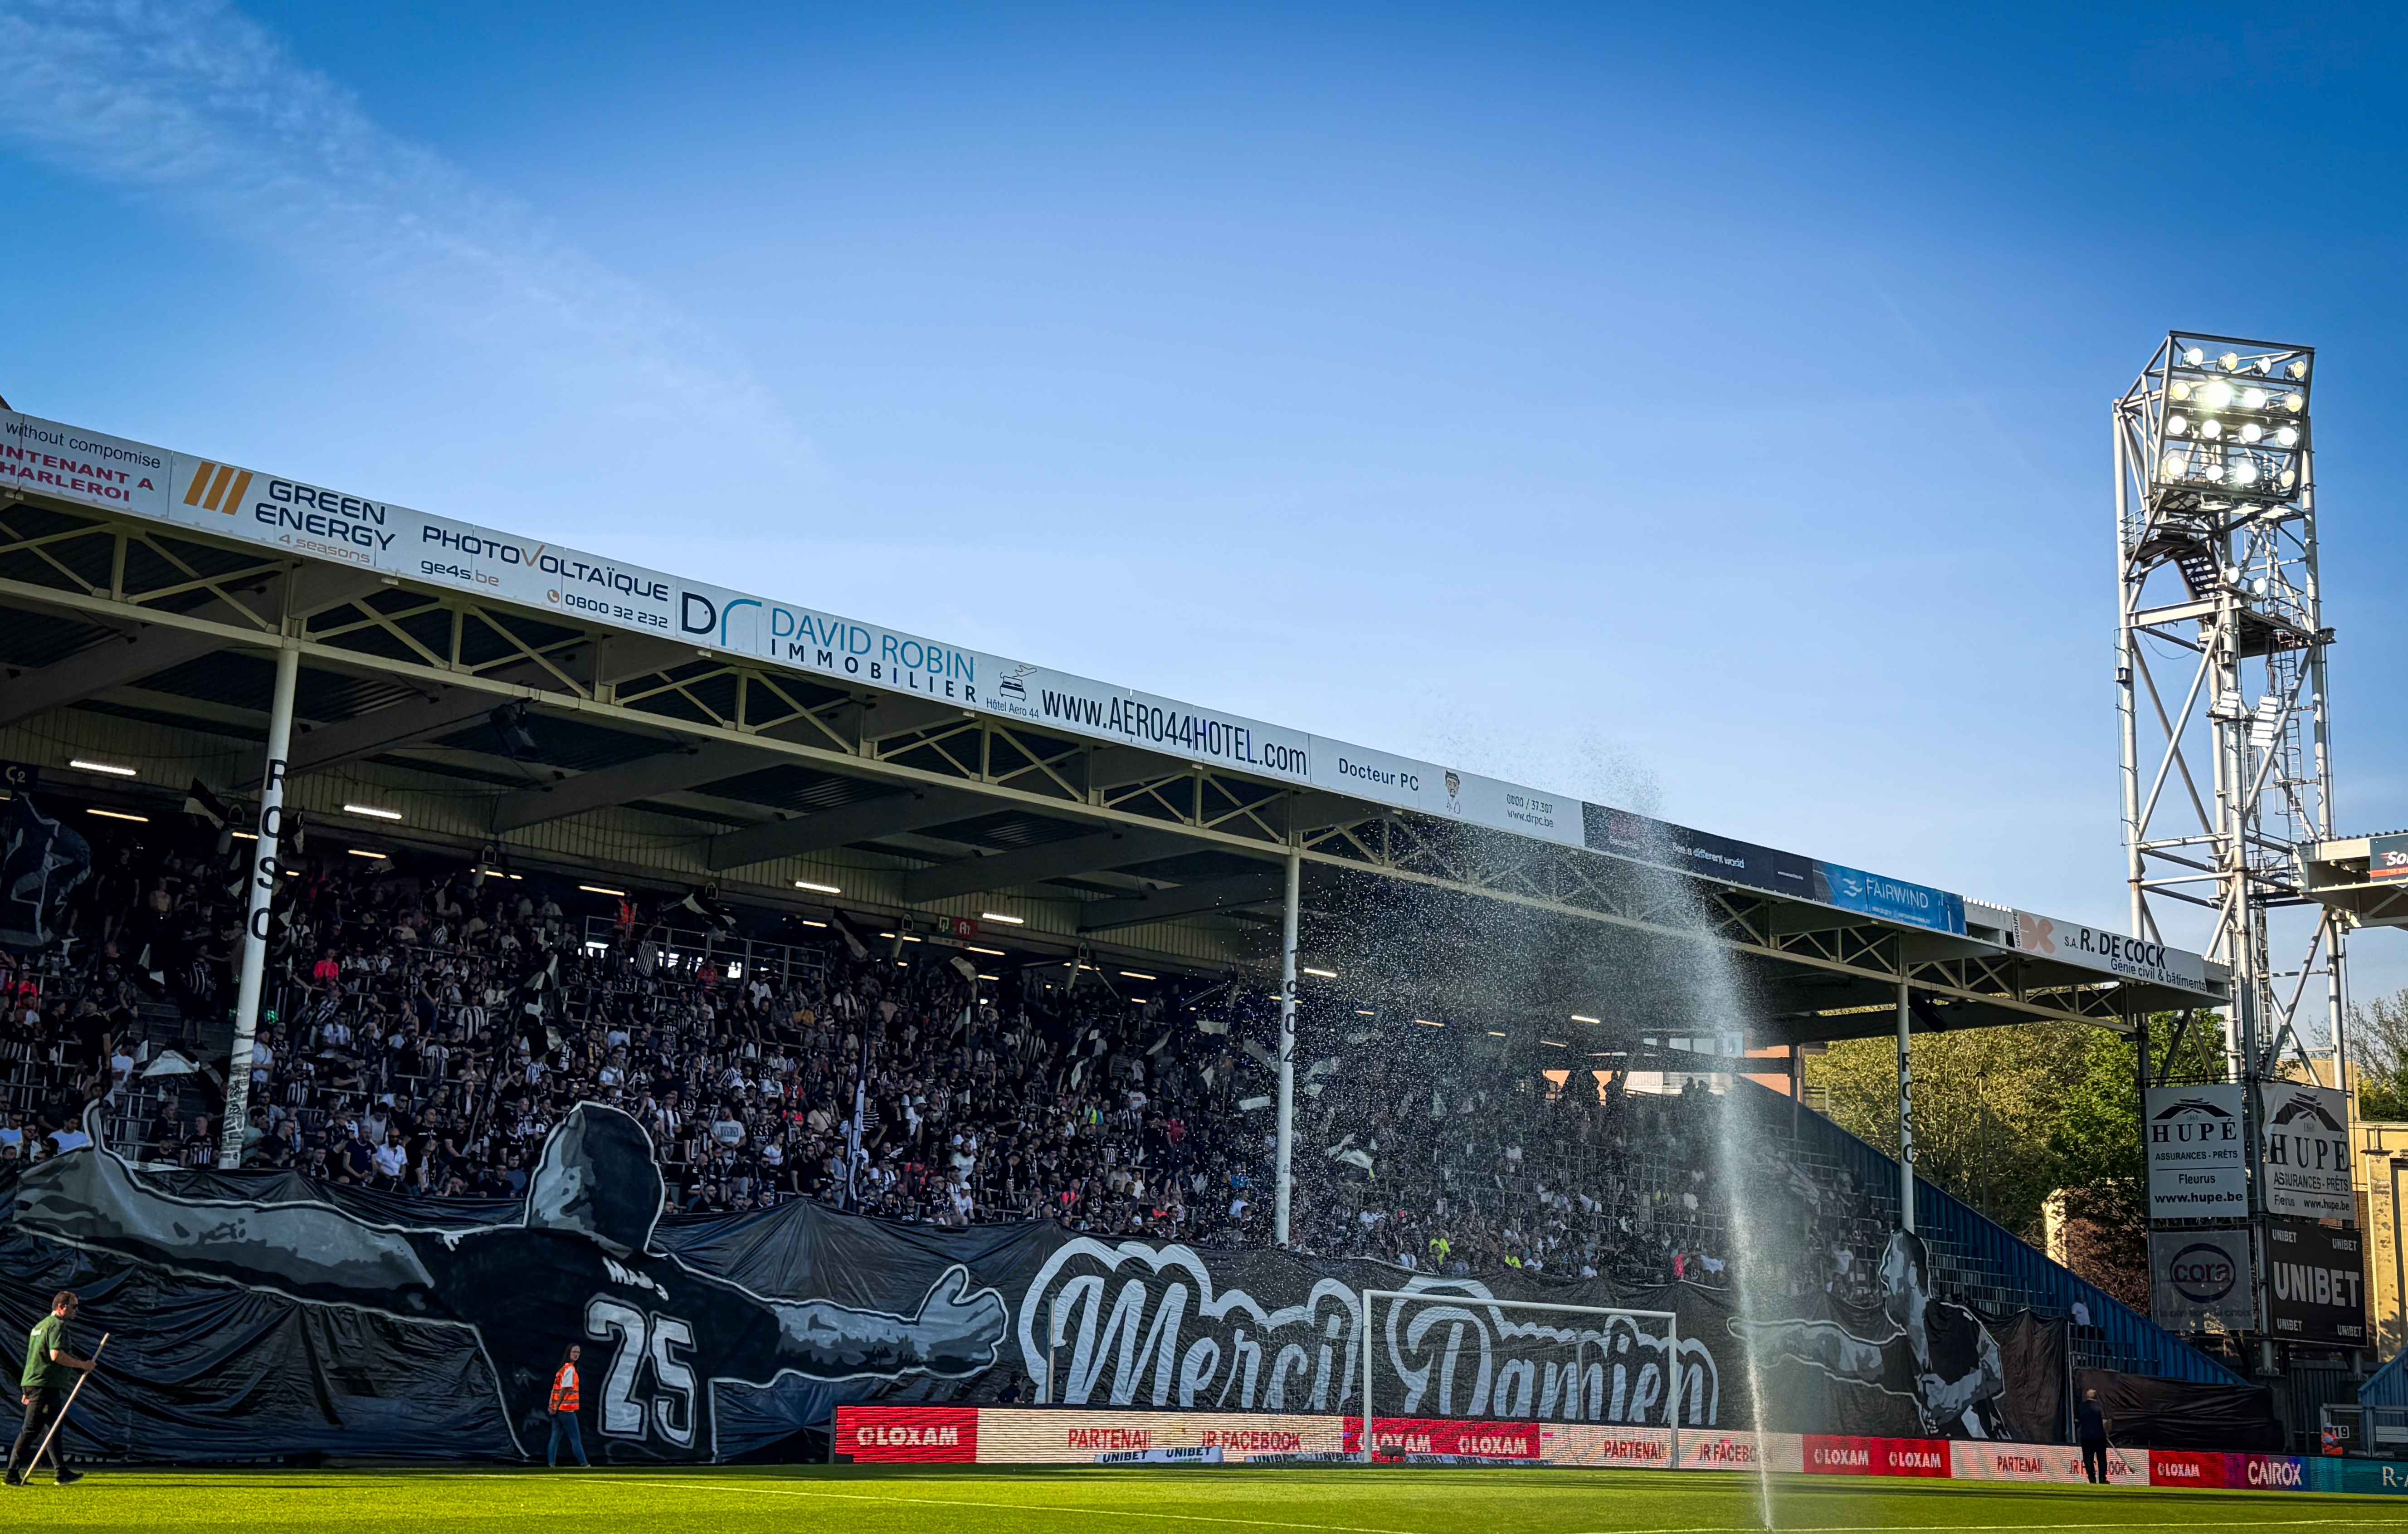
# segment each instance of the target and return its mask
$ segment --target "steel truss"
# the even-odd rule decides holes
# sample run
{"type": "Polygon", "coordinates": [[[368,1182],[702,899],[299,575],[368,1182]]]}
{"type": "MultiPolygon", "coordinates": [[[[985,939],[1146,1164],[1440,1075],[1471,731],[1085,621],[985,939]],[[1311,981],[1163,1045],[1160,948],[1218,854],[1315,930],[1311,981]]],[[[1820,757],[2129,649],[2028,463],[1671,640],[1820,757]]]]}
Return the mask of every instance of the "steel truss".
{"type": "Polygon", "coordinates": [[[2344,913],[2319,909],[2312,921],[2270,922],[2272,913],[2305,905],[2300,853],[2334,835],[2326,656],[2333,637],[2322,617],[2308,394],[2314,383],[2314,349],[2174,332],[2114,409],[2119,611],[2117,680],[2122,741],[2123,818],[2134,931],[2164,941],[2161,921],[2188,907],[2182,936],[2205,928],[2204,953],[2233,969],[2234,1020],[2228,1043],[2235,1080],[2272,1071],[2286,1051],[2306,1064],[2300,1005],[2319,979],[2332,1052],[2342,1051],[2346,1005],[2344,913]]]}
{"type": "MultiPolygon", "coordinates": [[[[1994,943],[1920,933],[1767,895],[1636,867],[1615,856],[1420,816],[995,718],[580,622],[370,578],[316,560],[263,558],[256,550],[9,493],[0,495],[0,604],[59,614],[125,641],[161,629],[205,636],[230,649],[297,651],[305,667],[380,682],[386,701],[426,699],[457,690],[658,738],[758,750],[764,766],[806,765],[893,790],[971,789],[985,802],[1098,829],[1175,829],[1183,846],[1258,861],[1269,883],[1292,850],[1319,876],[1354,874],[1436,887],[1538,912],[1686,942],[1707,940],[1800,982],[1799,999],[1775,1011],[1774,1023],[1797,1039],[1884,1032],[1900,979],[1966,1025],[2050,1019],[2126,1028],[2136,992],[2095,972],[2036,960],[1994,943]]],[[[1270,890],[1227,909],[1276,904],[1270,890]]]]}

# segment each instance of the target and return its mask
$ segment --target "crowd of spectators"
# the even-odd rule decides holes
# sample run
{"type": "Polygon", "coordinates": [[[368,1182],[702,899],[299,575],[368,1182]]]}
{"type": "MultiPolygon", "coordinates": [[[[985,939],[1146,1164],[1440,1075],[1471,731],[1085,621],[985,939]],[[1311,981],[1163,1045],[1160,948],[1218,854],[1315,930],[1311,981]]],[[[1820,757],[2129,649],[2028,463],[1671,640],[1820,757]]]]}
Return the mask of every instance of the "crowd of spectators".
{"type": "MultiPolygon", "coordinates": [[[[264,1024],[252,1061],[245,1165],[289,1168],[329,1183],[434,1197],[507,1197],[523,1192],[546,1134],[580,1099],[621,1105],[650,1130],[679,1209],[738,1211],[804,1197],[889,1218],[950,1225],[1051,1216],[1082,1230],[1225,1245],[1269,1240],[1276,996],[1236,977],[1140,983],[1060,959],[1000,962],[931,934],[788,916],[739,921],[695,897],[646,904],[429,855],[377,860],[297,857],[278,910],[264,1024]]],[[[1508,1056],[1465,1030],[1385,1029],[1348,1009],[1303,1008],[1299,1026],[1296,1230],[1299,1246],[1463,1275],[1510,1267],[1648,1283],[1677,1276],[1719,1283],[1729,1261],[1716,1157],[1723,1097],[1708,1090],[1629,1091],[1630,1076],[1508,1056]]],[[[0,1160],[53,1154],[79,1145],[84,1103],[109,1103],[123,1150],[153,1164],[216,1165],[224,1028],[238,943],[241,846],[145,838],[104,845],[63,916],[64,945],[0,973],[10,1001],[0,1060],[12,1097],[0,1116],[0,1160]]],[[[1830,1286],[1846,1253],[1818,1258],[1811,1238],[1779,1255],[1784,1283],[1830,1286]]],[[[1770,1146],[1748,1152],[1810,1205],[1827,1192],[1770,1146]]]]}

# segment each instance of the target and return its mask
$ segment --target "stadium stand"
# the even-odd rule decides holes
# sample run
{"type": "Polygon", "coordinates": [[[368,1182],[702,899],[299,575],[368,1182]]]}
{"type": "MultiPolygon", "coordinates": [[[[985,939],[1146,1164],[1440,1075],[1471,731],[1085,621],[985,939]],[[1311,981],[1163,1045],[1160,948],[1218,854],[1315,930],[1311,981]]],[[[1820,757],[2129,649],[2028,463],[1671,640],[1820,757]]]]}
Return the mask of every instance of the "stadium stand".
{"type": "MultiPolygon", "coordinates": [[[[289,859],[295,889],[273,951],[272,1012],[255,1057],[248,1165],[297,1169],[337,1184],[461,1197],[517,1197],[546,1132],[579,1099],[625,1105],[652,1130],[680,1211],[721,1213],[804,1197],[894,1219],[944,1225],[1051,1217],[1079,1230],[1237,1246],[1268,1240],[1276,998],[1230,977],[1147,978],[1139,996],[1101,971],[1052,961],[980,972],[968,953],[909,934],[783,914],[726,911],[695,896],[638,899],[418,852],[366,860],[346,852],[289,859]]],[[[1298,1245],[1463,1276],[1512,1268],[1652,1283],[1727,1282],[1730,1250],[1716,1115],[1749,1115],[1747,1182],[1770,1192],[1757,1252],[1774,1293],[1873,1297],[1875,1258],[1896,1217],[1894,1164],[1821,1118],[1742,1079],[1722,1094],[1682,1073],[1587,1069],[1566,1052],[1514,1055],[1455,1030],[1386,1025],[1328,1001],[1300,1015],[1298,1245]]],[[[240,844],[206,822],[122,835],[92,822],[95,873],[71,898],[65,945],[4,972],[10,1025],[0,1037],[0,1163],[77,1146],[86,1103],[99,1099],[110,1142],[152,1165],[213,1165],[235,946],[240,844]]],[[[1984,1305],[2071,1314],[2081,1364],[2188,1376],[2214,1365],[1927,1183],[1920,1221],[1953,1287],[1984,1305]]]]}

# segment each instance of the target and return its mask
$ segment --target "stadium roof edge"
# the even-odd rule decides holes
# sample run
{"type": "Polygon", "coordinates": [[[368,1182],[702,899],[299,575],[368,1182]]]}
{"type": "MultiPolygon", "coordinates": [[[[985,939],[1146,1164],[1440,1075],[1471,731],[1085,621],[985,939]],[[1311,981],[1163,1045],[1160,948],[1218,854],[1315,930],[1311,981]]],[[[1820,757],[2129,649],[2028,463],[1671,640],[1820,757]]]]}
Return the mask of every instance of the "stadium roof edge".
{"type": "MultiPolygon", "coordinates": [[[[396,681],[406,695],[330,723],[295,747],[295,771],[415,750],[512,696],[617,728],[634,712],[678,749],[562,769],[508,795],[492,829],[502,834],[641,799],[693,800],[755,766],[878,767],[882,794],[828,806],[887,838],[920,836],[963,804],[896,805],[893,794],[975,794],[1058,820],[1054,846],[989,842],[906,882],[904,905],[998,887],[997,880],[1098,876],[1096,932],[1182,903],[1175,891],[1254,887],[1241,870],[1296,848],[1311,859],[1383,864],[1383,873],[1464,883],[1442,865],[1463,839],[1552,867],[1569,852],[1676,872],[1762,911],[1748,939],[1797,948],[1820,932],[1889,933],[1894,949],[1977,958],[2003,948],[2080,985],[2138,982],[2169,1006],[2219,1001],[2222,974],[2195,955],[1494,780],[1146,695],[292,480],[23,415],[0,413],[0,488],[29,505],[53,504],[252,553],[255,564],[233,572],[191,570],[129,593],[122,573],[70,576],[50,549],[7,566],[1,594],[130,635],[124,652],[29,673],[37,684],[19,695],[50,704],[101,692],[224,646],[300,642],[317,664],[396,681]],[[504,637],[479,653],[445,649],[421,616],[439,609],[456,632],[466,612],[504,637]],[[1125,874],[1191,844],[1221,861],[1163,880],[1125,874]],[[1000,739],[1017,754],[962,778],[945,742],[975,736],[989,757],[1000,739]],[[743,678],[781,697],[769,724],[745,713],[743,678]],[[697,701],[734,667],[735,710],[697,701]],[[1398,857],[1387,843],[1407,827],[1420,851],[1398,857]],[[1082,742],[1071,771],[1046,742],[1082,742]],[[304,575],[274,593],[278,569],[304,575]]],[[[706,874],[794,854],[833,833],[722,797],[701,809],[738,816],[713,836],[706,874]]],[[[0,550],[33,551],[41,538],[7,537],[0,550]]]]}

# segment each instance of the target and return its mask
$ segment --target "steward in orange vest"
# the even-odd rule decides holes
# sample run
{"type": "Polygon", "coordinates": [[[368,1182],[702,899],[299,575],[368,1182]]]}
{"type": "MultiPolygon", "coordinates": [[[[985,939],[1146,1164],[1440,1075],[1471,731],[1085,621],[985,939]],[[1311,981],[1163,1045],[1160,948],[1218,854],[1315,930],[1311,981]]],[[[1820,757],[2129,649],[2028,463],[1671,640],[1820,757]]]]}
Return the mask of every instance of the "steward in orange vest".
{"type": "Polygon", "coordinates": [[[582,1347],[573,1343],[567,1347],[552,1384],[548,1406],[552,1429],[546,1463],[556,1469],[562,1441],[566,1439],[579,1466],[590,1468],[582,1444],[579,1414],[580,1403],[579,1364],[582,1347]]]}

